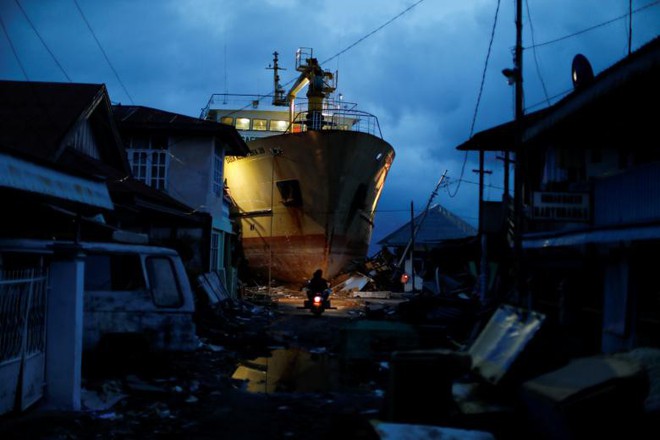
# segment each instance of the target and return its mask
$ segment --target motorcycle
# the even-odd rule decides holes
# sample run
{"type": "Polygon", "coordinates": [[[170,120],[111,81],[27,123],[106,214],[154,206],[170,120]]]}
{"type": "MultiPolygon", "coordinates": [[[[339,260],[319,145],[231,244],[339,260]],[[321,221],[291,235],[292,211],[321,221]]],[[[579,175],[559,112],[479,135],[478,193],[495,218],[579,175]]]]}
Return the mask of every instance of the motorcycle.
{"type": "Polygon", "coordinates": [[[310,309],[311,313],[317,316],[322,314],[326,309],[337,309],[331,306],[331,302],[329,298],[331,291],[330,289],[326,289],[325,291],[321,292],[314,292],[311,296],[307,291],[308,295],[308,299],[305,299],[303,309],[310,309]]]}

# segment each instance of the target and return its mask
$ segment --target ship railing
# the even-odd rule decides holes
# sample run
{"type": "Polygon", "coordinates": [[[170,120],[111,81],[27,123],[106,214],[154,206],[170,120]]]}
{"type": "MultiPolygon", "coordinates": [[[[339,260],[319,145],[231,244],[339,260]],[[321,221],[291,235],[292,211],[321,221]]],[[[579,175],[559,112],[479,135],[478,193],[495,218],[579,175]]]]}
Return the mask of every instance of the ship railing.
{"type": "Polygon", "coordinates": [[[242,110],[256,109],[261,107],[270,105],[270,99],[272,99],[272,95],[237,94],[221,93],[216,93],[211,95],[205,107],[201,109],[200,119],[206,119],[210,110],[222,108],[231,108],[234,112],[238,112],[242,110]]]}
{"type": "MultiPolygon", "coordinates": [[[[294,114],[293,121],[289,125],[287,132],[301,132],[309,129],[324,130],[339,130],[363,132],[382,138],[382,134],[377,117],[372,114],[357,109],[357,104],[341,100],[331,99],[324,100],[321,113],[311,114],[308,110],[308,99],[298,99],[294,108],[294,114]]],[[[211,96],[207,104],[202,110],[200,118],[207,119],[209,111],[223,108],[232,110],[226,116],[232,115],[244,110],[274,108],[268,99],[273,97],[266,95],[236,94],[218,93],[211,96]]]]}
{"type": "Polygon", "coordinates": [[[292,132],[296,132],[307,131],[308,129],[323,130],[336,130],[355,131],[370,134],[382,138],[382,133],[379,124],[378,119],[375,115],[356,109],[356,104],[350,103],[343,103],[339,106],[324,105],[322,112],[308,112],[306,103],[301,103],[296,106],[296,111],[295,116],[287,131],[292,132]]]}

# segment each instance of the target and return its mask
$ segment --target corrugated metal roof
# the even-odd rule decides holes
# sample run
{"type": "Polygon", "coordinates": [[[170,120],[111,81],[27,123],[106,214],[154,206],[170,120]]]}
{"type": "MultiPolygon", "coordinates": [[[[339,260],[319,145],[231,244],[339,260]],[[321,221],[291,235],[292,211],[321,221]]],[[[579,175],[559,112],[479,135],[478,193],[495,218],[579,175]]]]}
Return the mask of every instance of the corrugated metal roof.
{"type": "Polygon", "coordinates": [[[660,240],[660,225],[643,225],[639,226],[631,226],[623,228],[619,228],[592,230],[582,230],[570,232],[548,233],[523,236],[523,247],[527,249],[565,247],[577,246],[587,244],[602,244],[615,243],[623,241],[633,241],[656,240],[660,240]]]}
{"type": "Polygon", "coordinates": [[[0,139],[0,146],[10,147],[39,158],[50,160],[54,160],[53,155],[57,152],[64,137],[70,132],[81,115],[95,102],[95,98],[105,90],[102,84],[82,84],[10,81],[2,80],[0,84],[0,139]]]}
{"type": "Polygon", "coordinates": [[[0,187],[5,187],[53,197],[87,205],[108,209],[113,209],[113,205],[105,182],[91,180],[68,174],[14,157],[0,153],[0,187]]]}
{"type": "Polygon", "coordinates": [[[215,122],[142,106],[136,106],[114,105],[112,109],[116,120],[121,130],[178,133],[206,134],[210,136],[216,136],[226,142],[227,154],[245,156],[249,151],[247,145],[235,128],[235,127],[215,122]]]}
{"type": "MultiPolygon", "coordinates": [[[[606,112],[611,111],[603,104],[609,99],[611,108],[625,108],[628,113],[637,109],[637,114],[647,112],[646,107],[636,105],[637,96],[631,97],[630,90],[641,91],[649,102],[655,102],[651,98],[657,95],[657,73],[660,63],[660,37],[656,37],[634,52],[600,73],[586,86],[574,90],[559,101],[547,108],[527,114],[522,118],[524,142],[529,142],[537,136],[591,106],[590,115],[594,107],[606,112]]],[[[514,149],[515,121],[511,121],[482,131],[457,147],[458,150],[493,151],[508,151],[514,149]]]]}
{"type": "MultiPolygon", "coordinates": [[[[420,226],[415,238],[415,244],[437,244],[444,241],[449,240],[461,239],[469,237],[476,236],[478,232],[474,227],[440,205],[435,205],[429,209],[427,214],[420,226]]],[[[379,245],[398,247],[407,245],[410,239],[411,233],[411,222],[408,222],[378,242],[379,245]]],[[[414,218],[414,225],[417,226],[422,221],[423,213],[414,218]]]]}

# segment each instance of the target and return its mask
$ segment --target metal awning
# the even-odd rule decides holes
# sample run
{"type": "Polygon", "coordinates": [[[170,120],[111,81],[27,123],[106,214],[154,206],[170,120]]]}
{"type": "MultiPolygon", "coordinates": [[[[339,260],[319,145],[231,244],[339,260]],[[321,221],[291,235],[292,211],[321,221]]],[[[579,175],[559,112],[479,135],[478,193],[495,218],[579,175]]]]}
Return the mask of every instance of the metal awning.
{"type": "Polygon", "coordinates": [[[0,187],[2,187],[34,193],[75,202],[82,204],[111,210],[114,208],[105,182],[87,179],[69,174],[6,154],[0,153],[0,187]]]}
{"type": "Polygon", "coordinates": [[[646,225],[644,226],[631,226],[623,228],[592,230],[586,230],[549,234],[545,233],[541,235],[527,236],[523,237],[523,248],[530,249],[563,247],[567,247],[588,244],[609,244],[626,241],[660,240],[660,225],[646,225]]]}

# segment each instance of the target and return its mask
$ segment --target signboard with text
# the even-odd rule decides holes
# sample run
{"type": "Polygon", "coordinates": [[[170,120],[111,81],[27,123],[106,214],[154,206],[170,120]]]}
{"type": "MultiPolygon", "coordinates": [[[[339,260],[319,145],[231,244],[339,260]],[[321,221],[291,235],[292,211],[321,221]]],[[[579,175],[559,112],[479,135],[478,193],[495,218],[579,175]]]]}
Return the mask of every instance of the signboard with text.
{"type": "Polygon", "coordinates": [[[533,201],[532,218],[536,220],[544,220],[574,222],[588,222],[591,218],[589,194],[585,193],[555,192],[533,192],[533,201]]]}

